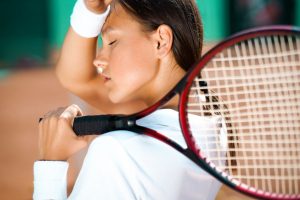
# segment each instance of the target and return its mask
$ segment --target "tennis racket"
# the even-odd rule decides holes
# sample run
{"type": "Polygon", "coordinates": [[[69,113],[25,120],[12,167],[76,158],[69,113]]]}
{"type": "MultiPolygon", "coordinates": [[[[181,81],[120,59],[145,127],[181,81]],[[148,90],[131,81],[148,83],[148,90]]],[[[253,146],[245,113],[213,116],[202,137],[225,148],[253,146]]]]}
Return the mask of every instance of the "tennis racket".
{"type": "Polygon", "coordinates": [[[186,156],[207,172],[229,187],[256,198],[265,199],[300,199],[300,29],[287,26],[273,26],[249,30],[233,36],[217,45],[207,53],[203,57],[167,95],[154,105],[144,111],[131,115],[106,115],[77,117],[74,122],[73,129],[77,135],[100,134],[119,129],[132,131],[153,137],[171,146],[186,156]],[[181,95],[178,107],[181,128],[187,148],[183,147],[170,138],[155,131],[137,124],[137,120],[142,118],[160,108],[177,94],[181,95]],[[198,118],[217,119],[215,126],[202,127],[194,120],[198,118]]]}

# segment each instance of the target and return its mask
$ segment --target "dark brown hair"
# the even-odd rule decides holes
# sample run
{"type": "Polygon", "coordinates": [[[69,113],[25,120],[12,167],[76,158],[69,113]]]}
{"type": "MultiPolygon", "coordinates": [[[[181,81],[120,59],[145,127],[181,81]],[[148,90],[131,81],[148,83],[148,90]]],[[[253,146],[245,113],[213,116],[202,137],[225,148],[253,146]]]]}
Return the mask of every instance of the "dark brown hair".
{"type": "Polygon", "coordinates": [[[200,15],[195,0],[117,0],[114,2],[118,3],[144,26],[146,31],[154,31],[162,24],[168,25],[173,30],[173,44],[172,48],[176,61],[186,72],[194,63],[200,59],[203,41],[203,30],[200,15]]]}

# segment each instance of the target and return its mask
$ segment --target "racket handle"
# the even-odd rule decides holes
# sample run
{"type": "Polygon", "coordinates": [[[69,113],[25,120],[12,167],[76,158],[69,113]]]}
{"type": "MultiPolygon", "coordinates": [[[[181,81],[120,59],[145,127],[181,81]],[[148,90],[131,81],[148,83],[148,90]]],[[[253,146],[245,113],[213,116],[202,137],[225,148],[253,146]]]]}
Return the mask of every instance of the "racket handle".
{"type": "Polygon", "coordinates": [[[91,116],[83,116],[77,117],[74,119],[73,128],[74,131],[77,136],[90,135],[100,135],[111,131],[123,129],[124,130],[128,129],[132,122],[129,123],[127,118],[122,116],[123,115],[95,115],[91,116]]]}
{"type": "MultiPolygon", "coordinates": [[[[135,125],[135,120],[130,120],[122,115],[92,115],[90,116],[84,116],[76,117],[74,118],[73,129],[74,133],[78,136],[89,135],[100,135],[111,131],[118,130],[127,130],[131,127],[135,125]]],[[[39,122],[40,122],[44,119],[40,117],[39,122]]]]}

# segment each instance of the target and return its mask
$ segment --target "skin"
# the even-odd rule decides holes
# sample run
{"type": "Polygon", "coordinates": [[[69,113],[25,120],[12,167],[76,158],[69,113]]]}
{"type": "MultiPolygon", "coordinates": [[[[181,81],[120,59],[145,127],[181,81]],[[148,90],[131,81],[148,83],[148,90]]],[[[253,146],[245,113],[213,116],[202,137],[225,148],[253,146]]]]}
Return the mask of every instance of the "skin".
{"type": "MultiPolygon", "coordinates": [[[[78,36],[71,29],[66,37],[60,60],[57,66],[57,73],[65,86],[74,85],[67,82],[77,82],[70,90],[92,104],[97,102],[98,108],[108,113],[114,113],[118,111],[124,114],[138,111],[152,105],[165,95],[168,91],[172,89],[185,73],[177,64],[171,50],[173,39],[173,34],[171,28],[165,25],[161,25],[157,30],[150,33],[143,31],[143,27],[119,5],[112,6],[112,11],[105,24],[102,30],[103,42],[103,46],[95,58],[96,38],[85,39],[78,36]],[[68,71],[73,64],[76,66],[72,72],[68,71]],[[100,69],[102,73],[98,74],[96,69],[100,69]],[[71,58],[69,54],[74,53],[71,58]],[[74,46],[79,48],[74,50],[74,46]],[[72,52],[67,53],[68,49],[72,52]],[[75,68],[80,65],[79,69],[75,68]]],[[[75,153],[88,145],[89,141],[87,137],[77,137],[72,130],[72,124],[75,116],[82,115],[79,106],[72,105],[67,108],[62,108],[52,111],[45,115],[43,120],[39,125],[39,159],[44,160],[66,160],[75,153]]],[[[90,10],[96,13],[103,13],[110,1],[92,0],[86,0],[85,3],[90,10]]],[[[174,97],[165,107],[172,108],[176,107],[178,99],[174,97]]]]}

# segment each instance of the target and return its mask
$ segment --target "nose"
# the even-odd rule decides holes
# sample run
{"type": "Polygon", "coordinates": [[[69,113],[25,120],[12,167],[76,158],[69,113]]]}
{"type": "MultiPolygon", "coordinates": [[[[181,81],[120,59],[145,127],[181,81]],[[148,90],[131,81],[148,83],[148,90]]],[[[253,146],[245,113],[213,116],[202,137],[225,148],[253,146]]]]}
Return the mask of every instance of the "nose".
{"type": "Polygon", "coordinates": [[[107,60],[103,55],[103,53],[102,55],[100,51],[94,60],[93,63],[96,68],[98,73],[100,74],[103,73],[103,72],[106,68],[108,64],[107,60]]]}

